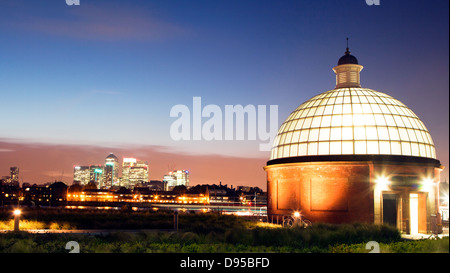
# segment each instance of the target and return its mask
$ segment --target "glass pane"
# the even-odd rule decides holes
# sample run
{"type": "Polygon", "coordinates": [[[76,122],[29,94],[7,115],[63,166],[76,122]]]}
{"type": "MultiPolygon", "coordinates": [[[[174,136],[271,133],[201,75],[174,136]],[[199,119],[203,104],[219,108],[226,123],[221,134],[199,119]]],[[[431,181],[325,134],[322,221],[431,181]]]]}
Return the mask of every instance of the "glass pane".
{"type": "Polygon", "coordinates": [[[284,146],[283,147],[283,157],[289,157],[290,155],[290,150],[289,152],[290,148],[290,145],[286,145],[284,146]]]}
{"type": "Polygon", "coordinates": [[[389,132],[389,136],[391,140],[400,140],[400,135],[399,137],[398,129],[394,127],[388,127],[389,132]]]}
{"type": "Polygon", "coordinates": [[[364,124],[364,116],[359,114],[354,114],[353,117],[353,125],[356,126],[363,126],[364,124]]]}
{"type": "Polygon", "coordinates": [[[353,112],[354,114],[358,114],[362,113],[362,108],[361,104],[353,104],[353,112]]]}
{"type": "Polygon", "coordinates": [[[400,155],[401,153],[401,146],[400,142],[394,141],[392,142],[391,143],[391,154],[396,155],[400,155]]]}
{"type": "Polygon", "coordinates": [[[379,154],[379,152],[378,141],[367,141],[367,153],[370,154],[379,154]]]}
{"type": "Polygon", "coordinates": [[[421,156],[425,156],[425,157],[427,156],[426,147],[425,145],[421,144],[419,144],[419,155],[421,156]]]}
{"type": "Polygon", "coordinates": [[[313,118],[310,117],[306,118],[302,127],[305,128],[310,128],[311,126],[312,119],[313,118]]]}
{"type": "Polygon", "coordinates": [[[298,141],[302,142],[306,142],[308,140],[309,130],[309,129],[305,130],[302,130],[300,136],[300,140],[298,141]]]}
{"type": "Polygon", "coordinates": [[[338,105],[334,105],[333,111],[333,115],[343,114],[342,113],[342,104],[336,104],[338,105]]]}
{"type": "Polygon", "coordinates": [[[321,116],[317,116],[313,118],[312,122],[311,127],[314,128],[320,127],[321,118],[322,118],[321,116]]]}
{"type": "Polygon", "coordinates": [[[396,126],[396,124],[392,115],[384,115],[385,120],[387,125],[390,126],[396,126]]]}
{"type": "Polygon", "coordinates": [[[362,127],[354,127],[354,132],[355,140],[365,140],[366,138],[366,136],[365,127],[361,126],[362,127]]]}
{"type": "Polygon", "coordinates": [[[323,116],[322,119],[321,123],[321,127],[327,127],[331,126],[331,116],[323,116]]]}
{"type": "Polygon", "coordinates": [[[391,146],[389,141],[380,141],[379,144],[380,154],[387,154],[387,155],[391,154],[391,151],[390,150],[391,146]]]}
{"type": "Polygon", "coordinates": [[[353,138],[353,131],[351,127],[345,127],[343,128],[342,129],[342,140],[352,140],[353,138]]]}
{"type": "Polygon", "coordinates": [[[290,156],[293,157],[298,155],[298,145],[296,144],[294,144],[290,146],[290,156]]]}
{"type": "Polygon", "coordinates": [[[368,140],[376,140],[378,139],[378,135],[377,132],[376,127],[366,127],[366,135],[368,140]]]}
{"type": "Polygon", "coordinates": [[[353,142],[351,141],[343,141],[342,144],[342,154],[353,154],[353,142]]]}
{"type": "Polygon", "coordinates": [[[292,136],[292,132],[288,132],[286,135],[286,137],[285,142],[282,143],[291,143],[292,141],[291,142],[292,136]]]}
{"type": "Polygon", "coordinates": [[[333,105],[327,105],[325,108],[324,113],[322,114],[327,115],[331,115],[333,112],[333,105]]]}
{"type": "Polygon", "coordinates": [[[372,113],[372,112],[371,108],[369,104],[362,104],[362,109],[363,113],[372,113]]]}
{"type": "Polygon", "coordinates": [[[329,141],[330,137],[330,128],[321,128],[320,131],[319,137],[319,141],[329,141]]]}
{"type": "Polygon", "coordinates": [[[376,125],[380,126],[384,126],[387,125],[383,115],[378,114],[374,116],[375,118],[376,125]]]}
{"type": "Polygon", "coordinates": [[[371,106],[373,114],[374,113],[382,113],[382,112],[378,104],[372,104],[371,106]]]}
{"type": "Polygon", "coordinates": [[[325,108],[324,106],[319,106],[317,109],[316,113],[314,114],[319,115],[323,115],[325,108]]]}
{"type": "Polygon", "coordinates": [[[343,112],[344,114],[348,114],[352,113],[352,106],[349,104],[344,104],[343,107],[343,112]]]}
{"type": "Polygon", "coordinates": [[[411,155],[411,147],[409,142],[401,142],[402,150],[402,155],[406,155],[409,156],[411,155]]]}
{"type": "Polygon", "coordinates": [[[367,144],[366,146],[366,141],[355,141],[355,154],[366,154],[367,152],[366,148],[367,144]]]}
{"type": "Polygon", "coordinates": [[[403,141],[409,141],[409,137],[407,133],[407,130],[403,128],[399,128],[400,139],[403,141]]]}
{"type": "Polygon", "coordinates": [[[342,116],[340,115],[334,115],[333,117],[332,115],[332,119],[331,126],[333,127],[342,126],[342,116]]]}
{"type": "Polygon", "coordinates": [[[419,145],[416,143],[411,143],[411,155],[413,156],[417,156],[421,155],[419,153],[419,145]]]}
{"type": "Polygon", "coordinates": [[[298,155],[301,156],[307,155],[307,144],[305,143],[301,143],[303,144],[299,144],[299,146],[298,155]]]}
{"type": "Polygon", "coordinates": [[[300,133],[300,131],[294,131],[292,137],[292,142],[295,143],[299,141],[300,133]]]}
{"type": "Polygon", "coordinates": [[[329,153],[329,142],[319,142],[319,150],[318,154],[321,155],[328,155],[329,153]]]}
{"type": "Polygon", "coordinates": [[[335,128],[331,128],[330,135],[330,140],[340,140],[342,139],[341,134],[341,128],[339,127],[335,128]]]}
{"type": "Polygon", "coordinates": [[[318,144],[317,142],[313,142],[308,144],[308,155],[317,155],[318,153],[318,144]]]}
{"type": "Polygon", "coordinates": [[[413,129],[407,129],[408,134],[410,139],[410,141],[417,142],[417,138],[415,133],[413,129]]]}
{"type": "Polygon", "coordinates": [[[337,155],[341,154],[341,142],[331,142],[330,145],[330,154],[336,154],[334,155],[338,154],[337,155]]]}
{"type": "Polygon", "coordinates": [[[383,140],[389,140],[389,135],[387,127],[379,127],[377,128],[378,134],[378,139],[383,140]]]}
{"type": "Polygon", "coordinates": [[[370,126],[375,125],[375,120],[374,115],[370,114],[366,114],[365,116],[364,114],[364,123],[365,125],[369,125],[370,126]]]}
{"type": "Polygon", "coordinates": [[[301,129],[305,119],[299,119],[294,129],[294,130],[298,130],[301,129]]]}
{"type": "Polygon", "coordinates": [[[311,129],[310,132],[308,139],[309,142],[314,141],[318,141],[318,139],[319,129],[311,129]]]}

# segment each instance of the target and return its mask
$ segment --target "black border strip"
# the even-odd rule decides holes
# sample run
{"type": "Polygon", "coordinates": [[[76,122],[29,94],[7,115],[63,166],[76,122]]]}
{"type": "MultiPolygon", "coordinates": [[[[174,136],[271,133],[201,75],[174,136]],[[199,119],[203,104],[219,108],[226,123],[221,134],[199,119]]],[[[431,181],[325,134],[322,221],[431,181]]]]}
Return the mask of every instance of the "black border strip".
{"type": "Polygon", "coordinates": [[[397,164],[407,164],[411,163],[416,164],[422,164],[431,165],[437,167],[441,167],[440,161],[435,159],[430,158],[409,156],[393,155],[319,155],[317,156],[303,156],[291,157],[275,159],[267,161],[267,166],[279,164],[292,163],[311,162],[342,161],[368,161],[384,163],[397,164]]]}

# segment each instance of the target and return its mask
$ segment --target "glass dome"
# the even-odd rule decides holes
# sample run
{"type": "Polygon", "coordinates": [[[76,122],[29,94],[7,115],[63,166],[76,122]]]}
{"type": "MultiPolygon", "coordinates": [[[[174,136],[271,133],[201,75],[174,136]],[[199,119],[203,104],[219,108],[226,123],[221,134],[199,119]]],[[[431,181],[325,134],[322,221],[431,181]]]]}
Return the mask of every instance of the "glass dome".
{"type": "Polygon", "coordinates": [[[339,88],[324,92],[310,99],[295,109],[281,126],[275,139],[271,153],[270,160],[292,157],[305,156],[338,155],[395,155],[431,158],[436,159],[434,144],[428,131],[423,123],[412,110],[396,99],[386,94],[366,88],[352,87],[348,88],[339,88]]]}

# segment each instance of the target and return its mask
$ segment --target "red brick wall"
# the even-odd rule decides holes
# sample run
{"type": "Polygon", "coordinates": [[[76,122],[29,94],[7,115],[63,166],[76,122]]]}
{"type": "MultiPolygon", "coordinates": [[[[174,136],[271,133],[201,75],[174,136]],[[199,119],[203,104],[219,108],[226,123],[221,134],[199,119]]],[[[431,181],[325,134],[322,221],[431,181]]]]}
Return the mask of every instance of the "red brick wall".
{"type": "Polygon", "coordinates": [[[269,219],[273,214],[290,215],[295,211],[300,211],[303,216],[313,222],[344,223],[359,222],[373,222],[373,192],[370,187],[369,178],[369,165],[365,163],[346,163],[314,162],[312,163],[284,164],[267,167],[268,199],[268,209],[269,219]]]}

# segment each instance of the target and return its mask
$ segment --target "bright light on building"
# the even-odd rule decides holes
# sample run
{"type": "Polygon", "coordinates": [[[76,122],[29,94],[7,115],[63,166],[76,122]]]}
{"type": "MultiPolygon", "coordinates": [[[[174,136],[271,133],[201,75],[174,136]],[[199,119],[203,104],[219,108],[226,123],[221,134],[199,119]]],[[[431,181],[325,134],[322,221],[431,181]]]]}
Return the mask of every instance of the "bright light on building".
{"type": "Polygon", "coordinates": [[[389,179],[388,178],[384,176],[379,176],[381,177],[378,177],[375,181],[378,186],[383,189],[383,188],[387,188],[390,184],[391,183],[389,179]]]}
{"type": "Polygon", "coordinates": [[[425,178],[422,182],[421,189],[423,191],[430,191],[432,188],[434,184],[434,181],[433,180],[429,178],[425,178]]]}

